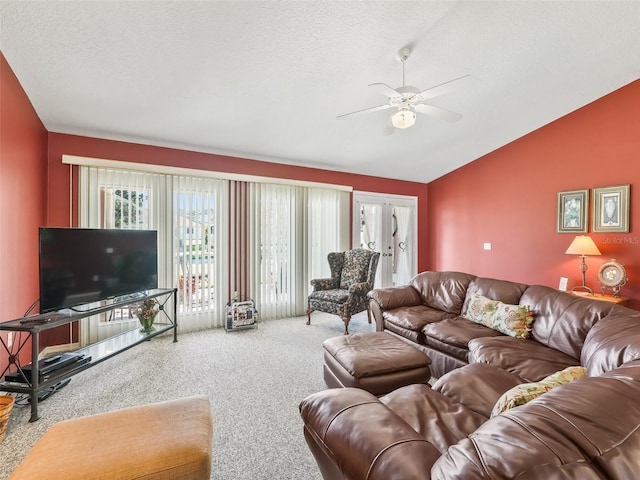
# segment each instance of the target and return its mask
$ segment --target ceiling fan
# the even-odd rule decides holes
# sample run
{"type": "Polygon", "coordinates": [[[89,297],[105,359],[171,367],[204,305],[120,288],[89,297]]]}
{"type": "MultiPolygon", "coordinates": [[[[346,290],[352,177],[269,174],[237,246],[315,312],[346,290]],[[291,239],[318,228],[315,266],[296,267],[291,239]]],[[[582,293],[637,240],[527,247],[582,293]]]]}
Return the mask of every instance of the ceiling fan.
{"type": "Polygon", "coordinates": [[[403,129],[412,126],[416,119],[416,112],[447,121],[452,122],[458,121],[463,115],[425,103],[429,99],[443,95],[473,82],[475,78],[469,75],[455,79],[422,91],[415,87],[405,85],[405,63],[411,53],[411,48],[405,47],[398,52],[396,58],[402,63],[403,83],[402,87],[395,89],[384,83],[373,83],[369,85],[388,97],[388,103],[340,115],[336,118],[341,118],[388,109],[396,109],[390,118],[390,123],[384,131],[388,134],[393,133],[395,128],[403,129]]]}

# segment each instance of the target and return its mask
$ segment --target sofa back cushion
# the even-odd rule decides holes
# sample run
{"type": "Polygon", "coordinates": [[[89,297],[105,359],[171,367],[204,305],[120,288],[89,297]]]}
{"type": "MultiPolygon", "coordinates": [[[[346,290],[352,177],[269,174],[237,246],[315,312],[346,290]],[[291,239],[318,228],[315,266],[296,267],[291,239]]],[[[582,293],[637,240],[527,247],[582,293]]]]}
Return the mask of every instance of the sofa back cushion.
{"type": "Polygon", "coordinates": [[[429,307],[458,315],[460,315],[466,295],[467,289],[471,281],[476,278],[474,275],[458,272],[437,272],[429,271],[420,273],[413,278],[410,283],[421,295],[423,303],[429,307]]]}
{"type": "Polygon", "coordinates": [[[580,359],[582,348],[587,334],[594,324],[609,314],[616,304],[576,296],[544,286],[535,285],[527,288],[520,299],[520,304],[530,306],[535,318],[532,329],[532,338],[539,343],[562,352],[578,360],[580,359]]]}
{"type": "Polygon", "coordinates": [[[508,281],[477,277],[472,280],[468,287],[464,305],[462,311],[462,316],[466,317],[467,310],[469,306],[469,302],[474,293],[493,300],[497,300],[503,303],[512,305],[519,304],[522,295],[529,285],[508,281]]]}
{"type": "Polygon", "coordinates": [[[616,306],[609,315],[604,318],[591,328],[585,340],[581,356],[581,364],[587,368],[590,375],[597,376],[614,369],[626,363],[640,358],[640,312],[621,306],[616,306]]]}

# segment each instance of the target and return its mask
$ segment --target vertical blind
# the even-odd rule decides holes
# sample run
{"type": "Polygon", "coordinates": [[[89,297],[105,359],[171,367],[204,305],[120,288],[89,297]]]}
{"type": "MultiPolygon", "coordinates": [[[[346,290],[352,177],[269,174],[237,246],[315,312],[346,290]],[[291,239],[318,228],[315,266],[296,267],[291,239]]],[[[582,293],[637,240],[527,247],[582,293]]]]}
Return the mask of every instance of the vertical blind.
{"type": "Polygon", "coordinates": [[[327,257],[330,252],[343,251],[349,248],[350,230],[350,193],[343,191],[318,188],[309,188],[308,206],[309,232],[309,252],[310,278],[329,278],[330,270],[327,257]]]}
{"type": "Polygon", "coordinates": [[[187,323],[190,330],[222,325],[228,293],[227,268],[228,231],[227,212],[227,181],[179,176],[171,176],[173,199],[173,220],[174,270],[177,281],[181,320],[179,324],[187,323]]]}
{"type": "Polygon", "coordinates": [[[249,269],[252,289],[259,312],[265,318],[284,317],[301,314],[306,300],[301,285],[307,277],[306,254],[304,247],[307,233],[304,229],[305,221],[301,207],[305,202],[306,191],[302,188],[282,185],[252,184],[250,188],[249,215],[250,220],[249,247],[249,269]]]}
{"type": "Polygon", "coordinates": [[[261,320],[305,314],[310,279],[329,276],[328,252],[346,250],[349,244],[349,192],[329,189],[227,180],[199,177],[82,166],[80,170],[80,227],[154,229],[158,231],[159,286],[179,289],[179,330],[184,331],[223,325],[226,313],[226,303],[236,295],[255,299],[261,320]]]}

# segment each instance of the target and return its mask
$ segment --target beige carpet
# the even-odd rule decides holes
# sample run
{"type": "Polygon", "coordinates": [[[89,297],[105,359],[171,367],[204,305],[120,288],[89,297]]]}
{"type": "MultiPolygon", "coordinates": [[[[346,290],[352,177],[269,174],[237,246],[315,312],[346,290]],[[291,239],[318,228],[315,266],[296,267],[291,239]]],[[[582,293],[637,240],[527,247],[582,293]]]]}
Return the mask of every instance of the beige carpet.
{"type": "MultiPolygon", "coordinates": [[[[180,334],[176,345],[169,335],[158,337],[97,365],[74,377],[69,385],[40,404],[40,421],[29,423],[29,406],[14,407],[5,439],[0,445],[0,479],[6,479],[41,435],[54,423],[65,419],[196,394],[207,394],[211,400],[214,423],[212,478],[219,480],[256,480],[265,479],[320,480],[321,476],[304,440],[298,409],[299,402],[309,394],[326,388],[322,376],[322,340],[342,334],[344,326],[338,317],[314,312],[311,326],[306,326],[304,317],[260,322],[256,329],[227,332],[221,329],[180,334]]],[[[352,334],[375,330],[364,313],[353,317],[350,327],[352,334]]],[[[135,446],[131,444],[131,453],[135,456],[135,446]]]]}

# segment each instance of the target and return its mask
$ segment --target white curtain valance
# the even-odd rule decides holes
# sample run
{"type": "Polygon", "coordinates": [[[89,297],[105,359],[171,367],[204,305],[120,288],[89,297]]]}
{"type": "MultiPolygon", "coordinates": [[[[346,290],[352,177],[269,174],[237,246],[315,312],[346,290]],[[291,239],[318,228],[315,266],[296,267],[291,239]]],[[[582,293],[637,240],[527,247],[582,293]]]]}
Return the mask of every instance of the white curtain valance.
{"type": "Polygon", "coordinates": [[[203,177],[226,180],[232,180],[259,183],[277,184],[315,188],[323,188],[350,192],[354,189],[351,186],[285,179],[270,177],[256,176],[244,174],[237,174],[179,167],[121,161],[88,157],[69,155],[62,155],[62,163],[66,164],[93,167],[106,168],[121,170],[130,170],[149,173],[155,173],[173,175],[203,177]]]}

